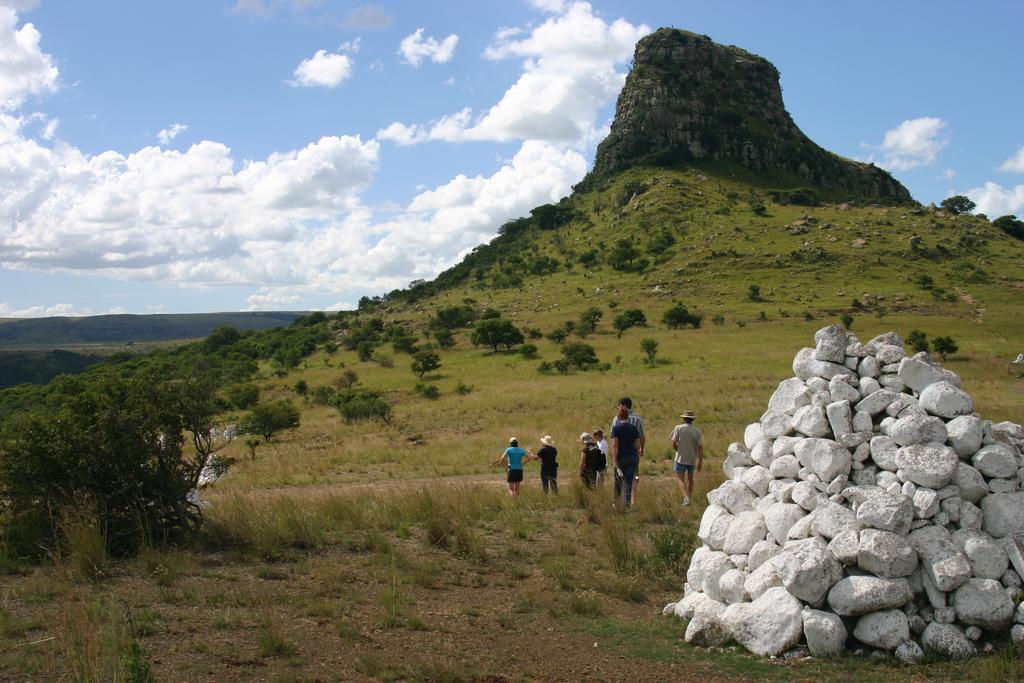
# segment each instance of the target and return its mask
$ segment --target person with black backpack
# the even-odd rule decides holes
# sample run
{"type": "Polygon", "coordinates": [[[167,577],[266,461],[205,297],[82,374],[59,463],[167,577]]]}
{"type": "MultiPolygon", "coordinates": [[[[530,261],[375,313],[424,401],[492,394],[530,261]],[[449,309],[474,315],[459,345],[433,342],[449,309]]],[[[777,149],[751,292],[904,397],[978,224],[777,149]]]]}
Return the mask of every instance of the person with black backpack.
{"type": "Polygon", "coordinates": [[[588,489],[592,489],[596,486],[599,472],[603,471],[607,465],[606,457],[593,438],[591,434],[585,432],[579,437],[583,445],[581,452],[580,469],[580,476],[584,484],[588,489]]]}

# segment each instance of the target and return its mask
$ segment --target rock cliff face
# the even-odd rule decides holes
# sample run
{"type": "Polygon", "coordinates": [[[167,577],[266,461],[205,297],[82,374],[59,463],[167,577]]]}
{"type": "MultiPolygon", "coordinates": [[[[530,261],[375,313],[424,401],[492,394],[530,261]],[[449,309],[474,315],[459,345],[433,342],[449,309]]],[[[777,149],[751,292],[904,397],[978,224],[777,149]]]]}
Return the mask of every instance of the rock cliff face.
{"type": "Polygon", "coordinates": [[[598,148],[593,175],[602,178],[635,165],[675,165],[695,160],[730,160],[752,170],[784,172],[802,178],[806,183],[859,197],[895,201],[912,201],[909,191],[885,171],[874,166],[844,159],[818,146],[799,130],[784,107],[777,69],[770,62],[736,47],[716,44],[707,37],[679,30],[662,28],[641,40],[636,46],[634,64],[617,102],[615,119],[609,135],[598,148]]]}

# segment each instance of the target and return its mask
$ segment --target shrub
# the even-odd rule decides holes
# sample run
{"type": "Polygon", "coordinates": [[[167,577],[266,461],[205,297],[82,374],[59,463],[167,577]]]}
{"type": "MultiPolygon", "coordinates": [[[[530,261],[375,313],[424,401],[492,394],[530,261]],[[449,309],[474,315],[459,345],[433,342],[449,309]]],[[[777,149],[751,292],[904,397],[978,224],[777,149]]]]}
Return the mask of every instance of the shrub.
{"type": "Polygon", "coordinates": [[[487,318],[478,323],[471,334],[470,339],[474,346],[482,345],[489,346],[497,353],[499,346],[503,346],[508,350],[524,341],[523,335],[510,320],[499,318],[487,318]]]}
{"type": "Polygon", "coordinates": [[[445,350],[452,348],[455,344],[455,337],[450,329],[443,328],[435,331],[434,335],[439,347],[445,350]]]}
{"type": "Polygon", "coordinates": [[[373,358],[376,345],[374,342],[367,341],[363,341],[358,343],[356,348],[358,360],[362,362],[366,362],[372,360],[373,358]]]}
{"type": "Polygon", "coordinates": [[[937,336],[932,341],[932,347],[934,351],[940,355],[943,361],[946,361],[948,355],[957,353],[959,349],[957,344],[953,338],[949,336],[937,336]]]}
{"type": "MultiPolygon", "coordinates": [[[[669,329],[678,329],[690,325],[695,329],[699,328],[704,316],[694,313],[690,313],[685,305],[679,303],[667,310],[662,319],[669,329]]],[[[718,318],[722,318],[719,314],[718,318]]],[[[721,324],[720,322],[715,324],[721,324]]]]}
{"type": "Polygon", "coordinates": [[[599,361],[596,355],[595,349],[590,345],[583,343],[570,343],[562,347],[563,360],[571,367],[575,367],[581,370],[588,370],[598,365],[599,361]]]}
{"type": "Polygon", "coordinates": [[[595,332],[599,321],[603,317],[603,313],[598,307],[591,307],[581,313],[578,325],[576,327],[577,336],[584,337],[595,332]]]}
{"type": "Polygon", "coordinates": [[[931,290],[934,286],[934,280],[931,276],[926,274],[923,274],[919,276],[913,281],[922,289],[925,290],[931,290]]]}
{"type": "Polygon", "coordinates": [[[519,347],[518,351],[523,358],[528,359],[535,359],[538,353],[538,349],[536,345],[532,344],[524,344],[519,347]]]}
{"type": "Polygon", "coordinates": [[[423,397],[428,399],[435,400],[440,397],[440,389],[435,385],[431,384],[417,383],[414,388],[415,391],[423,397]]]}
{"type": "Polygon", "coordinates": [[[567,336],[567,333],[564,328],[556,328],[550,332],[547,336],[548,339],[558,344],[560,344],[564,342],[567,336]]]}
{"type": "Polygon", "coordinates": [[[628,329],[634,327],[644,327],[647,323],[645,315],[640,309],[627,309],[615,317],[613,321],[613,326],[617,331],[619,337],[621,338],[623,332],[628,329]]]}
{"type": "Polygon", "coordinates": [[[465,384],[461,379],[456,386],[456,393],[460,395],[466,395],[470,394],[473,390],[473,386],[465,384]]]}
{"type": "Polygon", "coordinates": [[[276,401],[257,404],[244,420],[244,432],[262,436],[265,441],[269,441],[275,433],[285,429],[295,428],[299,426],[299,411],[288,400],[280,400],[276,401]]]}
{"type": "Polygon", "coordinates": [[[428,372],[435,370],[441,367],[440,357],[435,352],[423,350],[414,354],[411,364],[411,368],[414,373],[421,378],[428,372]]]}
{"type": "Polygon", "coordinates": [[[929,351],[930,345],[926,333],[915,329],[908,334],[906,338],[906,343],[916,352],[925,352],[929,351]]]}
{"type": "Polygon", "coordinates": [[[294,386],[294,392],[300,396],[306,396],[309,390],[307,382],[304,380],[298,380],[294,386]]]}
{"type": "Polygon", "coordinates": [[[844,327],[848,330],[852,329],[854,321],[854,317],[848,313],[844,313],[841,317],[841,321],[844,327]]]}
{"type": "Polygon", "coordinates": [[[712,317],[712,323],[717,326],[720,326],[724,324],[725,320],[724,316],[721,314],[717,314],[712,317]]]}
{"type": "Polygon", "coordinates": [[[647,259],[640,258],[641,254],[630,239],[626,238],[619,238],[615,243],[607,258],[608,262],[614,269],[627,272],[641,270],[647,266],[647,259]]]}
{"type": "Polygon", "coordinates": [[[748,287],[747,299],[752,302],[759,302],[763,301],[760,285],[756,284],[750,284],[748,287]]]}
{"type": "Polygon", "coordinates": [[[652,367],[656,364],[656,357],[658,349],[658,343],[655,339],[646,338],[641,341],[640,345],[646,356],[646,363],[652,367]]]}
{"type": "Polygon", "coordinates": [[[1006,234],[1019,240],[1024,240],[1024,222],[1011,215],[1005,215],[994,220],[993,225],[1003,230],[1006,234]]]}
{"type": "Polygon", "coordinates": [[[351,423],[362,420],[378,419],[386,423],[390,423],[391,413],[391,407],[377,392],[367,391],[351,391],[341,392],[335,397],[335,405],[346,422],[351,423]]]}
{"type": "Polygon", "coordinates": [[[473,323],[476,317],[474,309],[468,305],[456,305],[452,306],[444,307],[438,309],[433,320],[430,322],[432,327],[451,330],[468,327],[473,323]]]}
{"type": "Polygon", "coordinates": [[[311,393],[311,401],[316,405],[329,405],[333,403],[336,392],[332,387],[326,386],[316,386],[311,393]]]}
{"type": "Polygon", "coordinates": [[[227,388],[227,398],[232,407],[243,410],[250,408],[258,402],[260,391],[256,385],[252,384],[239,384],[227,388]]]}
{"type": "Polygon", "coordinates": [[[347,389],[359,383],[359,379],[357,373],[349,367],[339,376],[335,383],[338,388],[347,389]]]}

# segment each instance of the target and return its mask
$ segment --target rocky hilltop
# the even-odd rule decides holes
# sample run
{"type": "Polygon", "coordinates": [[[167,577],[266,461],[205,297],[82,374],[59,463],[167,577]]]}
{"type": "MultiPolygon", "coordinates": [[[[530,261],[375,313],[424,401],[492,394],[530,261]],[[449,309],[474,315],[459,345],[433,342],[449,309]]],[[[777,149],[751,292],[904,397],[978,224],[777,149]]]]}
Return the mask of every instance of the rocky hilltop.
{"type": "Polygon", "coordinates": [[[815,144],[795,124],[783,103],[778,70],[767,60],[736,47],[716,44],[710,38],[681,30],[662,28],[637,42],[633,66],[618,99],[615,118],[609,135],[599,146],[593,172],[594,178],[603,178],[635,165],[670,166],[705,160],[732,161],[754,171],[783,173],[813,185],[855,197],[900,202],[913,201],[907,189],[880,168],[839,157],[815,144]]]}

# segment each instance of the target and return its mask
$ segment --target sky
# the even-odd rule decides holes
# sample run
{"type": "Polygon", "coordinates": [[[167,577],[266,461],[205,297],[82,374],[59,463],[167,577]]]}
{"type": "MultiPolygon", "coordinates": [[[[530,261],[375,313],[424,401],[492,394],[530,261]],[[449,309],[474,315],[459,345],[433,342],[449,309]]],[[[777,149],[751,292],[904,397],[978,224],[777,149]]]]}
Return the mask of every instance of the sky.
{"type": "Polygon", "coordinates": [[[608,131],[637,40],[663,25],[684,28],[761,55],[779,67],[787,109],[804,132],[824,148],[889,169],[923,204],[966,193],[989,218],[1024,213],[1024,107],[1020,46],[1024,2],[965,3],[954,0],[860,1],[855,3],[666,0],[361,1],[317,0],[0,0],[0,317],[266,310],[339,310],[440,272],[492,237],[503,223],[567,195],[592,165],[596,146],[608,131]]]}

